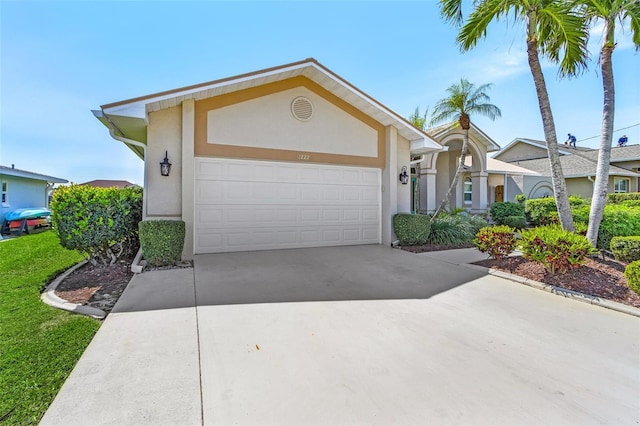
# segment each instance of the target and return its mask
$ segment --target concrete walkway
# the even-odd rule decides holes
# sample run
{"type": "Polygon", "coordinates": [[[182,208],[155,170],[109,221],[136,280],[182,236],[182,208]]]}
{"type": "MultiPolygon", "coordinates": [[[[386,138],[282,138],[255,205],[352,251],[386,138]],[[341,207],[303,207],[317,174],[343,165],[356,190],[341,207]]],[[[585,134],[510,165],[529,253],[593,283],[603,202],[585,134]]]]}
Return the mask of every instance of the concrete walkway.
{"type": "Polygon", "coordinates": [[[640,321],[634,317],[562,298],[458,265],[477,255],[471,249],[460,253],[416,255],[377,246],[294,250],[197,256],[194,269],[149,272],[135,276],[81,359],[43,419],[44,425],[127,424],[179,425],[258,424],[636,424],[640,411],[640,321]]]}

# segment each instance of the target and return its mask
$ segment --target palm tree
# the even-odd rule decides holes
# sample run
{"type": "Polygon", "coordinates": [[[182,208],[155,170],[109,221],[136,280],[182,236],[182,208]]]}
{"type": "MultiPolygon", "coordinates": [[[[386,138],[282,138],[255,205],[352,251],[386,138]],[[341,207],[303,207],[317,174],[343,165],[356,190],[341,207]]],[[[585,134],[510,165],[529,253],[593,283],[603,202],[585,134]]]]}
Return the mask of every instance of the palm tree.
{"type": "Polygon", "coordinates": [[[615,38],[615,28],[616,20],[623,22],[629,17],[633,35],[632,38],[637,50],[640,46],[640,2],[636,0],[582,0],[577,2],[579,9],[587,24],[600,20],[604,21],[602,42],[599,61],[602,73],[604,97],[602,124],[596,176],[593,191],[588,228],[586,236],[594,247],[597,243],[598,231],[602,219],[607,196],[615,107],[615,93],[612,63],[612,55],[616,45],[615,38]]]}
{"type": "Polygon", "coordinates": [[[420,115],[419,108],[420,107],[416,107],[415,111],[408,117],[408,121],[414,125],[417,128],[421,130],[426,130],[428,112],[430,107],[427,107],[424,113],[420,115]]]}
{"type": "MultiPolygon", "coordinates": [[[[479,39],[486,35],[488,25],[494,20],[507,19],[511,13],[515,20],[525,24],[528,61],[536,89],[551,169],[554,194],[561,224],[564,229],[574,231],[573,223],[565,181],[560,162],[555,126],[546,85],[539,58],[540,52],[553,62],[559,64],[560,76],[573,76],[586,68],[587,48],[587,33],[585,23],[575,12],[567,1],[549,0],[479,0],[474,3],[474,9],[462,27],[457,37],[457,42],[463,52],[475,47],[479,39]]],[[[448,21],[458,25],[463,24],[462,0],[440,0],[442,16],[448,21]]]]}
{"type": "Polygon", "coordinates": [[[452,84],[447,90],[449,96],[438,101],[434,108],[430,125],[432,125],[453,119],[457,119],[457,124],[464,130],[463,137],[463,142],[459,161],[456,172],[447,192],[445,197],[431,218],[432,222],[440,214],[449,201],[452,193],[457,184],[463,170],[468,149],[469,131],[471,124],[470,116],[473,114],[481,114],[493,120],[501,116],[501,110],[496,106],[489,103],[490,99],[486,92],[492,85],[486,84],[477,87],[462,77],[459,83],[452,84]]]}

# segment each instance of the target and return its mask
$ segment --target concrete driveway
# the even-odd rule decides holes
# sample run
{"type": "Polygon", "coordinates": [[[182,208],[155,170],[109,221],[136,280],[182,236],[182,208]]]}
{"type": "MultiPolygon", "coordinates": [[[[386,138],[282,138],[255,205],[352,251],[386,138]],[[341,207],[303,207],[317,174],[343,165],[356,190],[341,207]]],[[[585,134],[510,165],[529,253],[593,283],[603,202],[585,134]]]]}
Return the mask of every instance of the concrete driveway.
{"type": "Polygon", "coordinates": [[[197,256],[194,269],[149,272],[135,277],[83,356],[41,423],[47,424],[487,424],[636,424],[640,414],[640,321],[634,317],[552,295],[462,266],[477,254],[469,250],[442,255],[416,255],[380,246],[349,247],[259,252],[197,256]]]}

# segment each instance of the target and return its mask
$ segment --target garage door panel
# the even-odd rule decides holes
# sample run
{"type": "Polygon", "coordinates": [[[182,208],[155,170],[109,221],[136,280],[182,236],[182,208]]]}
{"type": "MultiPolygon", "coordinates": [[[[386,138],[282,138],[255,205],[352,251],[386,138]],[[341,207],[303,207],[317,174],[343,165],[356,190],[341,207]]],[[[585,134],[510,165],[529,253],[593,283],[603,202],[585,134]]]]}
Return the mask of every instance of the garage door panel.
{"type": "Polygon", "coordinates": [[[196,158],[195,205],[195,253],[202,253],[357,244],[374,244],[380,242],[380,170],[357,167],[333,166],[241,160],[227,160],[196,158]]]}

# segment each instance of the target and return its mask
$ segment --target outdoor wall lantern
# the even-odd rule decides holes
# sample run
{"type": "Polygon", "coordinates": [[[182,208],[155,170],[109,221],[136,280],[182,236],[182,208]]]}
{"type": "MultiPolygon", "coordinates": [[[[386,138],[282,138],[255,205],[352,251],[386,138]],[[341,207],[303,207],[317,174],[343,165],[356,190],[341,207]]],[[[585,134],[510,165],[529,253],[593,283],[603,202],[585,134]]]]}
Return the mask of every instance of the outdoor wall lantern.
{"type": "Polygon", "coordinates": [[[400,182],[405,185],[408,183],[409,177],[407,173],[407,167],[405,166],[403,166],[400,174],[399,177],[400,182]]]}
{"type": "Polygon", "coordinates": [[[160,167],[161,175],[164,176],[169,176],[170,172],[170,169],[172,165],[169,161],[168,158],[168,151],[166,151],[164,160],[160,163],[160,167]]]}

